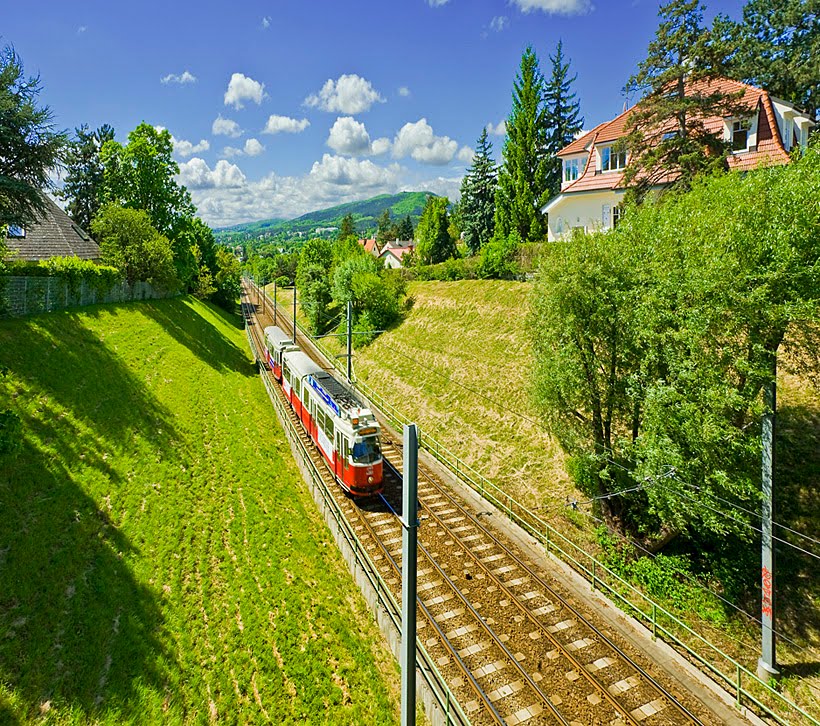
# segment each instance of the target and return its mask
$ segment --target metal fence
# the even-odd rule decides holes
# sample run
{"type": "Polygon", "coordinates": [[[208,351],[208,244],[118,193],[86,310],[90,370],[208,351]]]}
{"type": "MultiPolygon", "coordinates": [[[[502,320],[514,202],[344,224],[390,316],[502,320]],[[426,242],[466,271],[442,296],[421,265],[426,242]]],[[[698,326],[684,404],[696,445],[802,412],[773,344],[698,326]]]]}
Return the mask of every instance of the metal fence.
{"type": "MultiPolygon", "coordinates": [[[[613,600],[623,610],[650,629],[654,637],[659,637],[678,648],[706,670],[727,690],[734,695],[738,709],[750,704],[784,726],[799,722],[820,726],[820,721],[792,702],[769,683],[762,680],[752,671],[715,645],[676,615],[650,598],[595,557],[463,461],[443,444],[419,429],[419,445],[446,467],[461,481],[494,505],[544,546],[546,551],[567,564],[589,581],[593,589],[597,589],[613,600]]],[[[354,380],[353,387],[397,428],[409,422],[409,418],[364,382],[354,380]]],[[[299,323],[299,330],[344,377],[345,372],[337,358],[299,323]]]]}
{"type": "Polygon", "coordinates": [[[169,293],[155,288],[148,282],[137,282],[132,285],[125,282],[115,284],[106,292],[101,292],[84,280],[73,284],[61,277],[15,276],[2,276],[0,280],[0,318],[20,317],[69,308],[102,303],[114,303],[171,297],[169,293]]]}

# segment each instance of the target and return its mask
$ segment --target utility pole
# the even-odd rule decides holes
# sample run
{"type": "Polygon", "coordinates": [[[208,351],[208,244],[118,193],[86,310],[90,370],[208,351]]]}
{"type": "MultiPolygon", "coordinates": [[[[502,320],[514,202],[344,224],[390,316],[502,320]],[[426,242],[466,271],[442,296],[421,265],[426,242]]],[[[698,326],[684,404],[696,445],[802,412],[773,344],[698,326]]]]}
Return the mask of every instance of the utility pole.
{"type": "Polygon", "coordinates": [[[261,291],[262,299],[262,311],[263,315],[265,314],[266,304],[265,282],[265,278],[263,276],[262,281],[261,291]]]}
{"type": "Polygon", "coordinates": [[[273,322],[275,326],[277,323],[277,281],[275,278],[274,283],[274,301],[273,322]]]}
{"type": "Polygon", "coordinates": [[[401,726],[412,726],[415,722],[416,698],[416,609],[417,587],[417,527],[418,449],[417,426],[413,423],[404,425],[403,436],[403,478],[402,589],[401,700],[401,726]]]}
{"type": "Polygon", "coordinates": [[[773,525],[775,504],[773,486],[774,480],[773,476],[775,461],[776,389],[776,359],[772,366],[772,379],[764,385],[764,403],[765,409],[762,419],[762,521],[761,525],[762,539],[761,581],[762,591],[761,617],[762,633],[762,654],[758,662],[757,676],[766,682],[780,674],[776,664],[775,602],[775,555],[773,545],[773,525]]]}
{"type": "Polygon", "coordinates": [[[348,301],[347,304],[347,381],[350,385],[352,381],[352,301],[348,301]]]}
{"type": "Polygon", "coordinates": [[[296,312],[297,300],[296,296],[297,292],[295,284],[293,288],[293,341],[294,345],[296,344],[297,332],[296,312]]]}

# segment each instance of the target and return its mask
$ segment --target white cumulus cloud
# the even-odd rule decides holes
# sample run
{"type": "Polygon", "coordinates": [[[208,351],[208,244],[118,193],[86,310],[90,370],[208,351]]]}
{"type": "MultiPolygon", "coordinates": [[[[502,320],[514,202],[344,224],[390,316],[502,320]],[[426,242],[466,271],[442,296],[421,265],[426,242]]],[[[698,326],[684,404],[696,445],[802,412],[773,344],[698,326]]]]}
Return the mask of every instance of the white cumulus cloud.
{"type": "Polygon", "coordinates": [[[254,157],[259,155],[264,152],[265,148],[256,138],[250,138],[246,140],[244,147],[244,152],[247,156],[254,157]]]}
{"type": "Polygon", "coordinates": [[[351,116],[337,118],[330,130],[326,144],[337,153],[352,156],[358,156],[387,153],[390,143],[388,139],[378,139],[373,143],[364,124],[357,121],[351,116]]]}
{"type": "Polygon", "coordinates": [[[398,165],[392,165],[388,167],[381,167],[368,160],[359,160],[324,154],[322,160],[314,163],[309,174],[311,178],[324,183],[339,186],[355,186],[360,189],[365,190],[381,187],[396,180],[399,169],[398,165]]]}
{"type": "Polygon", "coordinates": [[[262,19],[261,24],[263,29],[266,29],[270,27],[271,21],[271,17],[269,16],[264,16],[262,19]]]}
{"type": "Polygon", "coordinates": [[[506,120],[503,119],[495,125],[491,122],[486,125],[486,127],[488,134],[498,136],[506,136],[506,120]]]}
{"type": "Polygon", "coordinates": [[[591,0],[510,0],[511,3],[516,6],[523,12],[527,13],[535,10],[539,10],[549,14],[571,15],[584,13],[592,9],[592,5],[591,0]]]}
{"type": "Polygon", "coordinates": [[[459,151],[458,142],[446,136],[436,136],[425,117],[414,123],[407,123],[400,129],[395,138],[392,147],[392,153],[395,158],[400,158],[408,156],[422,163],[434,165],[443,165],[451,162],[459,151]]]}
{"type": "Polygon", "coordinates": [[[160,79],[162,84],[168,84],[172,83],[179,84],[187,84],[196,82],[197,78],[186,69],[182,74],[168,74],[160,79]]]}
{"type": "Polygon", "coordinates": [[[260,105],[264,96],[264,84],[257,81],[240,73],[233,73],[224,96],[224,105],[232,105],[237,109],[242,109],[245,101],[251,101],[260,105]]]}
{"type": "Polygon", "coordinates": [[[457,153],[457,158],[462,162],[466,164],[472,163],[473,159],[475,153],[473,149],[467,146],[463,146],[457,153]]]}
{"type": "Polygon", "coordinates": [[[399,96],[404,97],[409,97],[411,94],[409,87],[403,86],[398,88],[398,92],[399,96]]]}
{"type": "Polygon", "coordinates": [[[214,121],[212,125],[212,133],[215,135],[223,135],[236,138],[242,135],[242,131],[237,122],[223,117],[220,114],[214,121]]]}
{"type": "Polygon", "coordinates": [[[197,153],[201,153],[210,149],[210,144],[206,139],[202,139],[196,144],[183,139],[177,139],[172,134],[172,141],[175,153],[184,158],[191,156],[197,153]]]}
{"type": "Polygon", "coordinates": [[[262,133],[268,134],[287,133],[299,133],[305,130],[311,123],[306,119],[298,120],[290,117],[278,115],[270,115],[262,133]]]}
{"type": "Polygon", "coordinates": [[[192,159],[179,165],[179,178],[185,186],[191,189],[213,189],[236,188],[243,186],[246,182],[246,178],[243,172],[235,165],[223,159],[218,161],[212,170],[201,157],[193,157],[192,159]]]}
{"type": "Polygon", "coordinates": [[[330,112],[337,112],[351,115],[368,111],[376,102],[385,102],[369,81],[355,74],[344,74],[336,80],[328,79],[318,93],[309,95],[305,100],[305,105],[321,109],[330,112]]]}

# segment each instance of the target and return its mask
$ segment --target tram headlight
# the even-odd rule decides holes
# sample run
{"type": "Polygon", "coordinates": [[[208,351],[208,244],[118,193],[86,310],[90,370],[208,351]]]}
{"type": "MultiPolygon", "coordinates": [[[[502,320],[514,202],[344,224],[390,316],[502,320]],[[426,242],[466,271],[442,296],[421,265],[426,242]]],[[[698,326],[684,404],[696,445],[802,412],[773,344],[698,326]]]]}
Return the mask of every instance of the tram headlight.
{"type": "Polygon", "coordinates": [[[371,475],[367,477],[367,482],[370,484],[374,483],[374,477],[371,475]]]}

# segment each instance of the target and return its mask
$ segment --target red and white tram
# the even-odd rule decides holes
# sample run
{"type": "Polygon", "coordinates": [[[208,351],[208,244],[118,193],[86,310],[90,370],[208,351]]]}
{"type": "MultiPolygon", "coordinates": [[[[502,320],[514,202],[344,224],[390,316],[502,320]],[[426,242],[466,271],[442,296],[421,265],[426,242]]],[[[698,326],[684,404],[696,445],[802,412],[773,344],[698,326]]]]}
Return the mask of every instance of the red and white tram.
{"type": "Polygon", "coordinates": [[[282,378],[282,355],[287,351],[293,351],[298,350],[291,337],[283,330],[277,326],[269,326],[264,329],[265,351],[265,359],[268,366],[272,371],[276,380],[281,382],[282,378]]]}
{"type": "Polygon", "coordinates": [[[297,350],[284,350],[281,356],[282,386],[288,400],[344,490],[354,496],[368,496],[382,491],[382,459],[379,441],[380,427],[373,413],[346,387],[317,365],[304,352],[297,350]]]}

